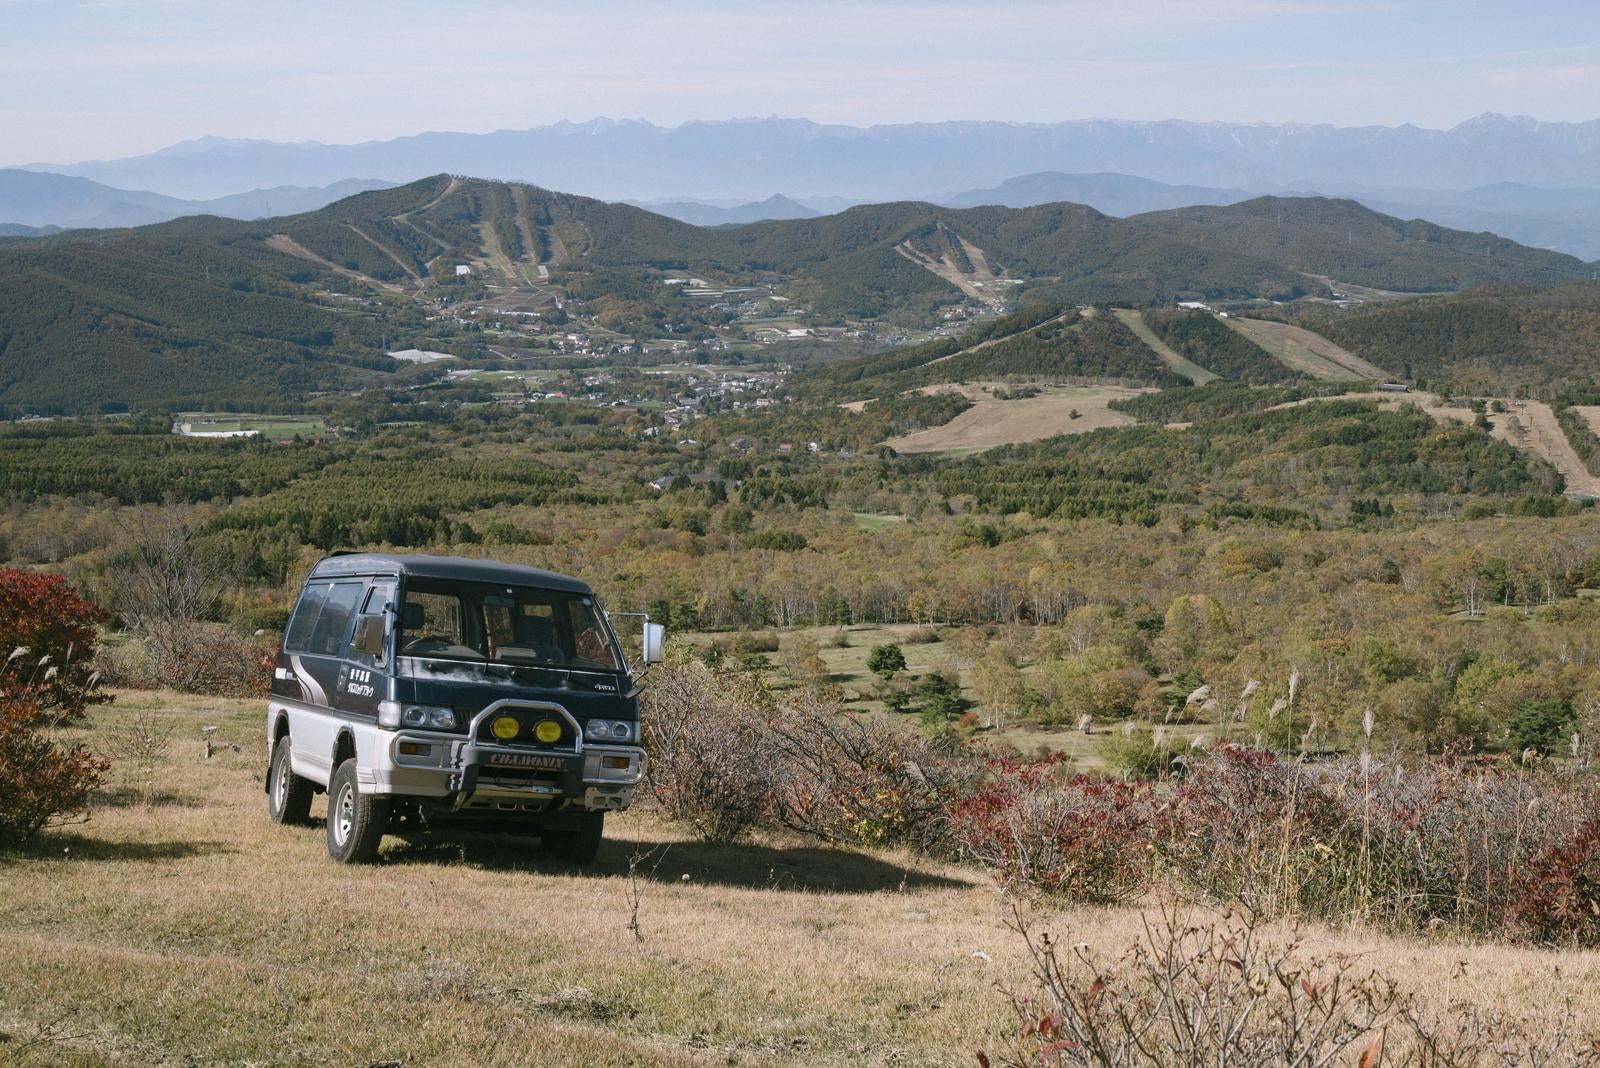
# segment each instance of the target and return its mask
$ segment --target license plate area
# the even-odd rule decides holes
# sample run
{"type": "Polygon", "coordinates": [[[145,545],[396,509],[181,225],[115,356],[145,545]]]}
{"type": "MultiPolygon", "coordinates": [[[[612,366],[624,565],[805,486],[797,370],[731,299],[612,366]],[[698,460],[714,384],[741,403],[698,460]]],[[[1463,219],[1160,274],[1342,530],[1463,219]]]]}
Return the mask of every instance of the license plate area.
{"type": "Polygon", "coordinates": [[[571,758],[560,755],[540,753],[514,753],[495,752],[487,755],[484,765],[486,769],[500,770],[561,772],[567,770],[571,758]]]}

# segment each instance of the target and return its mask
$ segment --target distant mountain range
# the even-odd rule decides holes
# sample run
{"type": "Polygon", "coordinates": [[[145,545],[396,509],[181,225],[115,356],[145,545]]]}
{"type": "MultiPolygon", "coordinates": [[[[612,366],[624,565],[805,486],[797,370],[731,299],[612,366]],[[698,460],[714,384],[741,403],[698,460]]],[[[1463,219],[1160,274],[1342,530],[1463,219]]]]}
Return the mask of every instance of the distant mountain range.
{"type": "Polygon", "coordinates": [[[252,190],[208,200],[187,200],[157,193],[115,188],[81,177],[14,169],[0,169],[0,223],[19,228],[112,228],[147,225],[190,215],[207,214],[239,219],[249,219],[311,211],[357,193],[391,187],[393,183],[367,179],[345,179],[325,186],[312,188],[289,186],[252,190]]]}
{"type": "Polygon", "coordinates": [[[659,214],[698,226],[716,226],[742,224],[762,221],[813,218],[830,212],[820,211],[781,194],[775,194],[765,200],[743,203],[717,203],[695,200],[629,201],[634,205],[659,214]]]}
{"type": "Polygon", "coordinates": [[[1163,183],[1229,188],[1342,190],[1351,186],[1464,189],[1506,182],[1554,188],[1600,187],[1600,122],[1554,123],[1489,114],[1441,131],[1416,127],[1079,120],[1047,124],[974,121],[856,127],[777,118],[690,122],[669,129],[641,121],[597,120],[487,133],[426,133],[383,141],[338,145],[203,138],[132,158],[26,168],[76,175],[120,188],[147,189],[184,198],[214,198],[267,185],[324,186],[358,174],[399,183],[442,172],[527,181],[611,199],[757,200],[774,192],[877,201],[937,197],[953,189],[993,187],[1018,176],[1046,171],[1135,174],[1163,183]]]}
{"type": "Polygon", "coordinates": [[[1244,189],[1222,189],[1199,186],[1173,185],[1131,175],[1114,173],[1072,174],[1050,171],[1012,178],[993,188],[972,190],[937,199],[939,203],[952,207],[970,207],[996,205],[1018,208],[1063,201],[1090,205],[1105,214],[1124,217],[1144,212],[1206,204],[1225,205],[1249,199],[1258,194],[1244,189]]]}

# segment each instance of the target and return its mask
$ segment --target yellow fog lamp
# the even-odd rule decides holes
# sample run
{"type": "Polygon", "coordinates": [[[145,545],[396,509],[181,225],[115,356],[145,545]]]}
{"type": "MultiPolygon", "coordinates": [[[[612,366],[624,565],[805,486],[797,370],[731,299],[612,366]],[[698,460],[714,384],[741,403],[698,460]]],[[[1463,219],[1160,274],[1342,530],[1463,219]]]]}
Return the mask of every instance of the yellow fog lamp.
{"type": "Polygon", "coordinates": [[[562,733],[562,727],[558,721],[547,719],[537,723],[535,730],[535,736],[540,743],[547,744],[554,744],[560,740],[562,733]]]}
{"type": "Polygon", "coordinates": [[[503,741],[508,741],[516,737],[520,729],[518,722],[514,717],[502,716],[493,720],[491,724],[491,730],[495,737],[503,741]]]}

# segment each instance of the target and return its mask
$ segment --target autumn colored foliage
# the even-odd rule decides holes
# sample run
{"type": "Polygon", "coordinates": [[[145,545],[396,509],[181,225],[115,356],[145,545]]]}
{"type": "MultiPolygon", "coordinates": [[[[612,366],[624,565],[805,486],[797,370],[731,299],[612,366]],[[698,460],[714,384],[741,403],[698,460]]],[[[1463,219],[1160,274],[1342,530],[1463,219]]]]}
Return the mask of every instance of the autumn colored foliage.
{"type": "Polygon", "coordinates": [[[98,691],[91,663],[96,645],[95,625],[105,615],[58,577],[6,569],[0,570],[0,648],[7,651],[0,663],[0,848],[24,844],[52,821],[83,811],[109,765],[81,744],[64,745],[53,736],[57,726],[81,716],[88,706],[111,699],[98,691]]]}
{"type": "Polygon", "coordinates": [[[36,703],[42,715],[66,719],[78,718],[88,706],[111,699],[96,690],[93,663],[97,640],[96,625],[106,620],[106,612],[83,598],[63,577],[0,567],[0,658],[6,658],[7,670],[0,674],[0,701],[30,701],[36,703]]]}

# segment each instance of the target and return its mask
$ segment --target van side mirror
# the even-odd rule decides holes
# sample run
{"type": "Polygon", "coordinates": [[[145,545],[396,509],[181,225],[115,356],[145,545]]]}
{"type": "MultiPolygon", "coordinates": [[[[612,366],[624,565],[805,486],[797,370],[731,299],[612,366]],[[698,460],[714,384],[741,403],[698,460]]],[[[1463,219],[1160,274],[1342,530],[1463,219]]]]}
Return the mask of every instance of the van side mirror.
{"type": "Polygon", "coordinates": [[[385,634],[385,621],[383,616],[364,616],[359,619],[352,642],[352,647],[356,652],[378,658],[382,657],[385,634]]]}
{"type": "Polygon", "coordinates": [[[645,665],[663,662],[664,657],[665,626],[661,624],[646,622],[643,627],[643,658],[645,665]]]}

